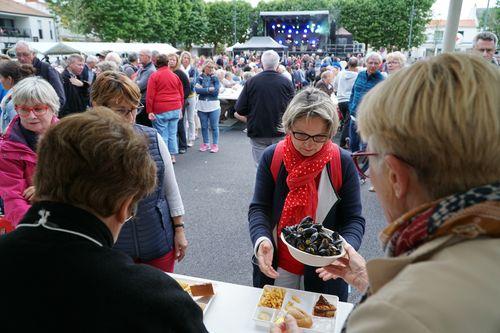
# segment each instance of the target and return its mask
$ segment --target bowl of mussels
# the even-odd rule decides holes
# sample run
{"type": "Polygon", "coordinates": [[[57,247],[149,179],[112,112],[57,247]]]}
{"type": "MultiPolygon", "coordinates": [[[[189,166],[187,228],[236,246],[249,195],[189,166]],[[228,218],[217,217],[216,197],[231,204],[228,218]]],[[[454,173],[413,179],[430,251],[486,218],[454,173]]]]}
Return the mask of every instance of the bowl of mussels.
{"type": "Polygon", "coordinates": [[[340,236],[338,232],[327,229],[320,224],[315,224],[312,218],[308,216],[303,219],[299,224],[286,227],[281,230],[281,239],[287,246],[291,255],[298,261],[306,265],[316,267],[323,267],[329,265],[339,258],[345,256],[345,250],[343,244],[346,241],[340,236]]]}

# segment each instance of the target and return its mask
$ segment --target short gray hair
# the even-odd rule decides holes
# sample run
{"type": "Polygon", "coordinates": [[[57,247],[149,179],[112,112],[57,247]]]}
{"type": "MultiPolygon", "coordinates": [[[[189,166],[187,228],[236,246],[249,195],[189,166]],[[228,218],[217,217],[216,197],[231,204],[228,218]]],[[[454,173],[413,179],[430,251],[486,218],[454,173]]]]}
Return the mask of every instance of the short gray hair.
{"type": "Polygon", "coordinates": [[[337,112],[337,106],[327,94],[320,90],[312,87],[302,91],[293,98],[282,117],[282,129],[286,132],[290,132],[293,124],[298,120],[305,117],[308,118],[318,117],[324,119],[330,137],[334,136],[339,125],[339,120],[337,112]]]}
{"type": "Polygon", "coordinates": [[[20,81],[14,86],[12,94],[13,103],[16,105],[27,105],[46,104],[56,116],[59,110],[60,104],[59,98],[56,92],[50,83],[41,77],[29,77],[20,81]]]}
{"type": "Polygon", "coordinates": [[[119,71],[119,68],[116,62],[110,61],[100,61],[96,66],[101,72],[108,71],[119,71]]]}
{"type": "Polygon", "coordinates": [[[106,55],[105,60],[106,61],[112,61],[116,63],[119,67],[122,63],[122,59],[118,53],[114,52],[110,52],[106,55]]]}
{"type": "Polygon", "coordinates": [[[28,43],[24,41],[21,40],[16,43],[15,48],[16,50],[19,47],[25,47],[29,50],[27,51],[34,53],[35,51],[36,50],[32,49],[28,43]]]}
{"type": "Polygon", "coordinates": [[[67,65],[69,65],[76,61],[84,61],[84,57],[79,54],[71,54],[67,59],[67,65]]]}
{"type": "Polygon", "coordinates": [[[150,57],[152,56],[152,51],[149,49],[143,49],[138,53],[142,53],[150,57]]]}
{"type": "Polygon", "coordinates": [[[264,70],[274,70],[278,67],[279,61],[279,57],[278,53],[272,50],[267,50],[269,51],[266,51],[262,54],[261,59],[262,65],[264,70]]]}
{"type": "Polygon", "coordinates": [[[473,47],[475,47],[479,39],[483,40],[494,41],[495,48],[497,45],[498,39],[496,35],[493,33],[488,31],[484,31],[479,33],[473,38],[473,47]]]}
{"type": "Polygon", "coordinates": [[[88,64],[92,63],[96,63],[98,62],[98,58],[92,55],[88,55],[90,56],[87,56],[86,63],[88,64]]]}
{"type": "Polygon", "coordinates": [[[377,52],[371,52],[367,54],[365,58],[365,60],[367,63],[369,59],[373,57],[374,57],[378,59],[381,64],[383,60],[382,61],[382,56],[377,52]]]}

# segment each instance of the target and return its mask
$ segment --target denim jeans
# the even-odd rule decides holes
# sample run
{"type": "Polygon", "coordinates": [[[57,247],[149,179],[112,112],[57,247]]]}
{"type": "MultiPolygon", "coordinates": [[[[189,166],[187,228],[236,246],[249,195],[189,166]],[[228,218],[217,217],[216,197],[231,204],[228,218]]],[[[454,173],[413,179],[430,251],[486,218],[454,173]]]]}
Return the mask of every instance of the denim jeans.
{"type": "Polygon", "coordinates": [[[203,143],[209,144],[209,132],[208,134],[209,123],[212,133],[212,144],[218,144],[219,130],[219,118],[221,110],[220,108],[210,112],[206,112],[198,111],[198,115],[200,119],[201,124],[201,128],[203,139],[203,143]]]}
{"type": "Polygon", "coordinates": [[[362,149],[361,145],[361,141],[359,135],[357,131],[357,121],[356,121],[352,118],[351,118],[349,126],[350,147],[350,151],[354,152],[358,151],[362,149]]]}
{"type": "Polygon", "coordinates": [[[160,114],[155,114],[156,118],[152,123],[153,126],[159,133],[168,147],[170,154],[174,155],[178,153],[177,130],[178,123],[181,110],[177,108],[177,110],[168,111],[160,114]]]}

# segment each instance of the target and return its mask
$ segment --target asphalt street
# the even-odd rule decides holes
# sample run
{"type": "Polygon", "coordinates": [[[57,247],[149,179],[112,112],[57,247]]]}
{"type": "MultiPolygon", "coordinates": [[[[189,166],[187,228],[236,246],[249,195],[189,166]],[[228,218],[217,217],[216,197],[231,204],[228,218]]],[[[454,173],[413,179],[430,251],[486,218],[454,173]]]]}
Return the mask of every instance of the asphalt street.
{"type": "MultiPolygon", "coordinates": [[[[199,141],[185,154],[177,156],[175,171],[186,211],[185,217],[186,231],[189,244],[185,259],[176,265],[175,273],[252,286],[251,256],[253,251],[249,236],[247,214],[250,201],[253,194],[254,181],[256,169],[253,162],[249,141],[241,126],[237,125],[220,133],[219,141],[220,151],[216,154],[198,151],[199,141]]],[[[385,224],[383,213],[375,194],[368,191],[370,185],[368,181],[362,187],[363,214],[366,220],[366,229],[360,253],[367,259],[383,256],[377,236],[385,224]]],[[[351,302],[357,300],[359,295],[354,291],[350,298],[351,302]]]]}

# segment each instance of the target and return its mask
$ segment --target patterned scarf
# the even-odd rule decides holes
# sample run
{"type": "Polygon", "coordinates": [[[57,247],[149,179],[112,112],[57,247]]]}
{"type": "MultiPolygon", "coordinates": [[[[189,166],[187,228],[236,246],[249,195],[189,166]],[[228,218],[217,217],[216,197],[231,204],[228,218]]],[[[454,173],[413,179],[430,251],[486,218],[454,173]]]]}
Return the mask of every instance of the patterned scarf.
{"type": "MultiPolygon", "coordinates": [[[[324,144],[320,151],[309,157],[302,156],[294,147],[292,141],[291,136],[287,135],[284,142],[283,161],[288,174],[286,181],[289,188],[289,192],[285,200],[284,207],[280,219],[278,227],[278,237],[281,235],[281,228],[299,223],[304,217],[309,216],[315,218],[315,215],[318,203],[318,196],[317,185],[315,181],[316,177],[320,174],[327,163],[332,159],[334,151],[334,144],[329,140],[324,144]]],[[[279,241],[279,266],[295,274],[300,274],[303,270],[303,265],[298,262],[290,255],[286,246],[279,241]]]]}
{"type": "Polygon", "coordinates": [[[408,254],[412,252],[422,244],[436,238],[451,234],[458,234],[468,238],[475,238],[481,235],[487,235],[493,237],[500,237],[500,225],[493,223],[487,219],[457,219],[449,221],[457,213],[469,207],[488,201],[500,201],[500,182],[477,187],[462,193],[452,195],[421,206],[405,214],[383,230],[380,236],[382,242],[385,250],[389,256],[394,257],[404,254],[408,254]]]}

